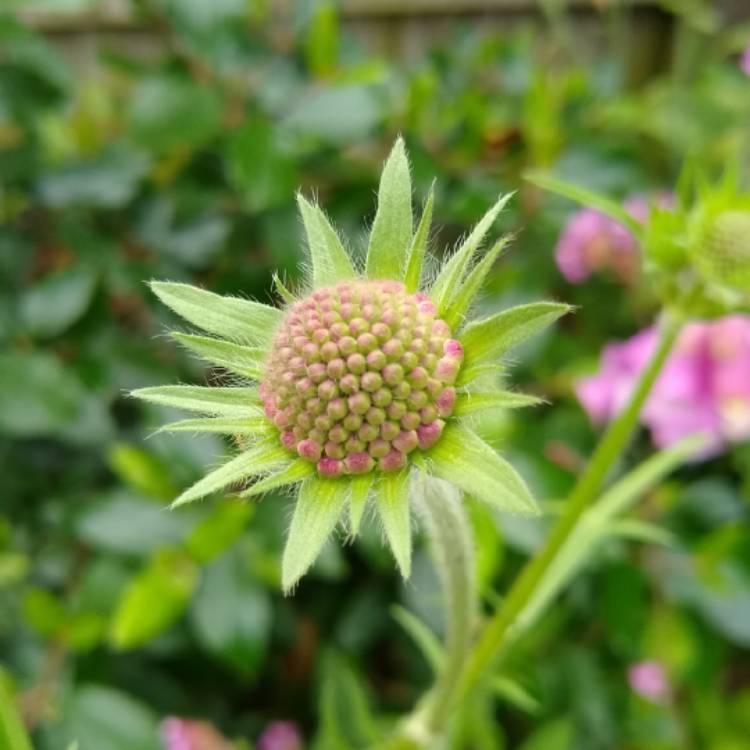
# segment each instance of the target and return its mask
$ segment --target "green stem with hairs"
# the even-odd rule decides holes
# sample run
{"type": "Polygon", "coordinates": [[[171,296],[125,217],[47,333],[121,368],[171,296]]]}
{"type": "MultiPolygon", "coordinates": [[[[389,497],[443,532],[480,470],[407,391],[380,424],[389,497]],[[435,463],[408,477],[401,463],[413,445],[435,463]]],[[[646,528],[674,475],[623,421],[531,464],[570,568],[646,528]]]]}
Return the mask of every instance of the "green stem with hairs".
{"type": "Polygon", "coordinates": [[[639,379],[626,407],[607,429],[597,447],[590,462],[573,489],[563,514],[553,528],[544,545],[528,563],[487,625],[472,652],[453,693],[454,705],[467,696],[496,664],[497,658],[516,619],[530,600],[537,586],[583,515],[600,494],[601,489],[631,438],[646,400],[683,326],[682,316],[665,314],[661,322],[659,342],[652,357],[639,379]]]}
{"type": "Polygon", "coordinates": [[[414,484],[416,505],[431,544],[434,562],[442,585],[445,617],[445,651],[439,674],[434,685],[382,750],[410,750],[428,747],[432,750],[437,750],[445,740],[444,731],[454,698],[454,692],[472,645],[473,635],[477,621],[478,603],[475,575],[476,565],[473,537],[460,492],[451,484],[420,473],[414,484]]]}

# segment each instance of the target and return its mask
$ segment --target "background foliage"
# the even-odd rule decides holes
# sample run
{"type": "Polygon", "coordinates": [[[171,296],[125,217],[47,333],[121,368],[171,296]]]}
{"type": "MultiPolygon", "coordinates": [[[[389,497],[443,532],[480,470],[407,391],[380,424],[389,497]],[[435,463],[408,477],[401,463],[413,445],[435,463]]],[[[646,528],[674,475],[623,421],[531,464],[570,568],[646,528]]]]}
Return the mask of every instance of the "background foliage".
{"type": "MultiPolygon", "coordinates": [[[[553,263],[553,246],[571,206],[522,185],[521,170],[539,166],[617,197],[669,189],[687,153],[711,169],[738,162],[750,119],[750,83],[731,56],[750,35],[698,3],[675,19],[672,50],[653,77],[636,83],[627,43],[629,16],[615,9],[598,17],[606,51],[581,52],[564,16],[494,35],[467,21],[407,65],[375,53],[343,30],[333,3],[298,4],[281,25],[267,3],[241,0],[133,0],[132,10],[161,39],[157,56],[145,57],[101,46],[95,68],[77,70],[12,11],[0,16],[0,445],[0,653],[3,659],[2,692],[15,695],[40,750],[57,750],[76,738],[82,750],[157,750],[157,723],[167,714],[209,719],[229,737],[250,740],[273,718],[293,719],[321,750],[359,747],[378,723],[412,705],[430,670],[389,609],[396,600],[440,630],[436,583],[424,548],[417,555],[413,580],[401,585],[374,527],[344,552],[332,545],[292,599],[280,596],[279,555],[289,510],[282,496],[247,505],[226,496],[168,514],[165,504],[231,448],[215,438],[152,434],[168,415],[125,398],[125,390],[180,379],[219,382],[162,334],[169,314],[149,296],[143,280],[163,277],[268,300],[275,269],[294,285],[305,258],[293,191],[314,192],[357,249],[372,215],[377,174],[397,131],[405,134],[419,201],[438,178],[436,248],[449,248],[503,190],[521,190],[502,226],[518,238],[494,270],[482,304],[488,310],[546,296],[577,304],[580,312],[522,352],[511,382],[552,402],[484,425],[544,499],[563,497],[596,437],[572,393],[572,381],[593,368],[604,341],[628,336],[653,320],[656,305],[643,288],[602,277],[580,286],[566,284],[553,263]]],[[[709,462],[692,465],[651,494],[638,513],[673,533],[674,545],[610,544],[511,656],[511,672],[528,692],[507,691],[499,706],[472,706],[461,748],[614,748],[738,750],[750,746],[750,450],[746,443],[709,462]],[[665,664],[672,687],[668,701],[654,705],[633,694],[626,680],[630,664],[652,658],[665,664]]],[[[488,601],[502,591],[541,536],[538,524],[471,507],[480,546],[479,575],[488,601]]],[[[623,460],[648,454],[645,434],[623,460]]]]}

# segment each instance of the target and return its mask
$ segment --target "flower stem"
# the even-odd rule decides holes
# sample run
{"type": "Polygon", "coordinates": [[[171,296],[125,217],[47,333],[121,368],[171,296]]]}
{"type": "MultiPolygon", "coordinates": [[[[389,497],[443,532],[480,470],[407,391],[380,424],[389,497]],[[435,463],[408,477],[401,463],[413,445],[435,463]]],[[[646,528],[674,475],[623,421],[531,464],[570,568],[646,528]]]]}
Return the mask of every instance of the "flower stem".
{"type": "Polygon", "coordinates": [[[429,748],[433,750],[443,746],[450,710],[453,706],[455,689],[463,669],[472,644],[472,637],[477,620],[478,602],[475,574],[476,567],[473,538],[460,493],[452,484],[421,473],[414,486],[418,509],[431,543],[434,562],[439,576],[443,592],[445,619],[445,653],[439,674],[433,686],[399,728],[396,735],[383,747],[390,750],[429,748]]]}
{"type": "Polygon", "coordinates": [[[683,318],[665,314],[660,325],[660,337],[655,351],[638,381],[626,407],[609,426],[598,445],[589,464],[573,489],[563,514],[553,528],[544,545],[522,571],[498,610],[487,624],[469,659],[454,692],[455,701],[464,698],[494,665],[505,643],[506,637],[515,621],[533,595],[535,590],[585,511],[596,500],[605,481],[630,440],[646,400],[682,328],[683,318]]]}
{"type": "Polygon", "coordinates": [[[446,617],[446,653],[442,671],[429,696],[426,713],[427,726],[430,731],[439,726],[452,702],[452,693],[461,674],[471,645],[478,608],[475,574],[476,569],[473,538],[460,493],[451,484],[434,479],[425,482],[425,488],[421,494],[423,519],[431,540],[435,562],[442,583],[446,617]]]}

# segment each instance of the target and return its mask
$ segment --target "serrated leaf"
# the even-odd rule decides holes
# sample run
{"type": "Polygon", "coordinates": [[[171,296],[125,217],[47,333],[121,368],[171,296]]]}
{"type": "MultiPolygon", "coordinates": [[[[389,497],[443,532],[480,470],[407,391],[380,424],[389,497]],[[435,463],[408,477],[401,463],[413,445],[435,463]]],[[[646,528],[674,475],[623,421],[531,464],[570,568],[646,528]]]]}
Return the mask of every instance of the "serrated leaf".
{"type": "Polygon", "coordinates": [[[264,436],[272,433],[275,428],[265,416],[252,416],[248,417],[212,417],[187,419],[167,424],[159,428],[156,432],[180,432],[211,433],[231,435],[237,435],[264,436]]]}
{"type": "Polygon", "coordinates": [[[538,187],[599,211],[627,227],[639,240],[643,239],[643,226],[620,204],[586,188],[566,182],[542,171],[534,170],[528,170],[522,175],[525,179],[538,187]]]}
{"type": "Polygon", "coordinates": [[[309,203],[301,193],[296,196],[305,229],[313,270],[313,286],[318,287],[334,284],[341,280],[355,278],[356,274],[349,257],[336,232],[320,207],[309,203]]]}
{"type": "Polygon", "coordinates": [[[405,271],[407,254],[412,241],[411,177],[403,138],[398,138],[385,164],[381,177],[378,196],[378,207],[371,231],[366,263],[366,274],[367,278],[386,279],[402,279],[405,271]]]}
{"type": "Polygon", "coordinates": [[[511,239],[506,237],[496,242],[493,246],[468,274],[465,279],[450,296],[445,306],[442,317],[452,329],[456,329],[463,321],[470,307],[480,290],[488,273],[502,251],[511,239]]]}
{"type": "Polygon", "coordinates": [[[171,507],[174,508],[223,489],[240,481],[265,473],[283,463],[290,460],[290,453],[279,444],[264,442],[245,451],[205,476],[176,498],[171,507]]]}
{"type": "Polygon", "coordinates": [[[419,223],[408,252],[408,261],[404,281],[407,291],[413,293],[419,290],[422,273],[432,219],[434,199],[434,183],[430,190],[419,223]]]}
{"type": "Polygon", "coordinates": [[[509,193],[500,197],[478,223],[450,259],[444,265],[430,290],[430,295],[441,316],[451,298],[466,273],[469,269],[475,254],[480,247],[487,233],[494,223],[497,217],[514,193],[509,193]]]}
{"type": "Polygon", "coordinates": [[[491,409],[513,409],[536,405],[543,403],[542,399],[530,395],[504,391],[499,391],[488,393],[470,392],[457,394],[453,415],[454,417],[466,416],[474,413],[491,409]]]}
{"type": "Polygon", "coordinates": [[[184,613],[198,580],[198,569],[188,555],[176,550],[161,550],[151,561],[146,568],[134,578],[120,599],[112,621],[111,638],[114,646],[119,649],[135,648],[166,631],[184,613]]]}
{"type": "Polygon", "coordinates": [[[299,482],[315,474],[316,469],[314,464],[307,460],[301,458],[295,460],[282,470],[258,481],[240,495],[244,498],[253,497],[274,489],[299,482]]]}
{"type": "Polygon", "coordinates": [[[376,488],[376,507],[384,529],[385,535],[403,578],[407,580],[411,571],[411,553],[412,549],[410,508],[409,497],[409,474],[406,469],[398,472],[383,474],[376,488]]]}
{"type": "Polygon", "coordinates": [[[434,674],[438,674],[442,668],[444,661],[444,653],[443,648],[438,638],[423,621],[410,611],[399,605],[393,605],[390,610],[394,619],[410,637],[424,657],[434,674]]]}
{"type": "Polygon", "coordinates": [[[189,322],[203,330],[240,343],[267,344],[283,317],[282,311],[264,304],[236,297],[218,295],[191,285],[182,283],[154,281],[150,283],[151,289],[165,305],[189,322]]]}
{"type": "Polygon", "coordinates": [[[348,490],[348,481],[344,479],[311,478],[302,483],[295,507],[282,559],[282,588],[287,594],[312,565],[338,521],[345,504],[348,490]]]}
{"type": "Polygon", "coordinates": [[[358,533],[373,483],[373,474],[369,473],[363,475],[351,477],[351,489],[349,501],[350,531],[352,537],[356,537],[358,533]]]}
{"type": "Polygon", "coordinates": [[[495,450],[465,426],[456,423],[447,425],[440,439],[428,454],[435,474],[481,500],[503,511],[527,515],[539,515],[538,507],[521,477],[511,465],[497,454],[495,450]]]}
{"type": "Polygon", "coordinates": [[[262,411],[257,388],[251,387],[212,387],[181,385],[167,385],[137,389],[129,393],[132,396],[155,404],[208,414],[238,417],[250,417],[262,415],[262,411]]]}
{"type": "Polygon", "coordinates": [[[172,336],[180,343],[191,351],[207,361],[233,372],[255,380],[260,380],[262,376],[263,365],[266,354],[265,350],[257,347],[250,347],[219,339],[177,332],[172,332],[172,336]]]}
{"type": "Polygon", "coordinates": [[[549,302],[540,302],[513,307],[481,320],[470,323],[458,337],[465,350],[465,356],[463,366],[468,368],[500,357],[517,344],[546,328],[571,309],[567,304],[549,302]]]}

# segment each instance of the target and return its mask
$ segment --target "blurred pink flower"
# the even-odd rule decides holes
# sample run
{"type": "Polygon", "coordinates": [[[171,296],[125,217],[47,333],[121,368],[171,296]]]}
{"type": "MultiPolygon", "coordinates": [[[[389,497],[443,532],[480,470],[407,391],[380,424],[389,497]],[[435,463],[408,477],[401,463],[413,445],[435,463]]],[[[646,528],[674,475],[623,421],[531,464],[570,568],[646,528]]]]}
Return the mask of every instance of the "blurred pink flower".
{"type": "Polygon", "coordinates": [[[232,750],[232,745],[208,722],[184,719],[176,717],[169,717],[161,723],[161,734],[165,750],[232,750]]]}
{"type": "MultiPolygon", "coordinates": [[[[585,208],[576,212],[567,223],[555,248],[555,256],[558,267],[567,280],[572,283],[581,283],[589,278],[592,273],[606,269],[612,270],[623,282],[633,281],[640,261],[640,249],[634,236],[625,226],[594,209],[585,208]]],[[[650,205],[646,198],[637,196],[628,199],[623,206],[633,218],[642,223],[648,220],[650,205]]],[[[674,202],[672,195],[664,194],[657,197],[657,203],[663,208],[669,208],[674,202]]]]}
{"type": "Polygon", "coordinates": [[[303,750],[302,738],[297,727],[293,722],[285,721],[277,721],[268,726],[259,739],[257,744],[258,750],[303,750]]]}
{"type": "Polygon", "coordinates": [[[612,268],[620,278],[631,279],[637,266],[638,248],[634,237],[625,227],[596,210],[585,208],[574,214],[567,224],[556,246],[555,256],[558,267],[567,280],[572,283],[580,283],[588,279],[592,272],[606,268],[612,268]]]}
{"type": "Polygon", "coordinates": [[[750,44],[749,44],[742,56],[740,65],[741,69],[746,75],[750,76],[750,44]]]}
{"type": "MultiPolygon", "coordinates": [[[[729,443],[750,438],[750,317],[734,315],[708,323],[692,323],[686,326],[655,384],[641,415],[641,420],[650,430],[657,447],[666,447],[689,435],[704,433],[710,441],[696,458],[705,458],[717,454],[729,443]]],[[[657,337],[655,328],[648,328],[624,342],[608,345],[603,352],[601,370],[594,376],[581,380],[576,386],[577,396],[595,424],[603,424],[616,416],[626,403],[638,377],[655,349],[657,337]]]]}
{"type": "Polygon", "coordinates": [[[628,671],[628,681],[632,690],[641,697],[654,703],[663,703],[669,696],[669,682],[664,667],[657,661],[650,660],[631,665],[628,671]]]}

